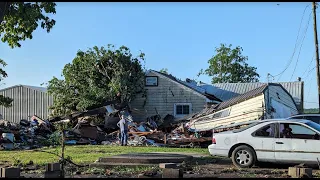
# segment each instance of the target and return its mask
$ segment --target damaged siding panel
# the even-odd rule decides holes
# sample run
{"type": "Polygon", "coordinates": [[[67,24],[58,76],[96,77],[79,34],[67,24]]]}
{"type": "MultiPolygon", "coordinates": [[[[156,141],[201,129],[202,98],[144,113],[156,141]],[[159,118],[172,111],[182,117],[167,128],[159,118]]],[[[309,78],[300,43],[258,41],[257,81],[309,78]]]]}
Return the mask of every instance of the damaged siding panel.
{"type": "Polygon", "coordinates": [[[295,102],[296,103],[299,110],[303,110],[303,107],[302,96],[304,92],[303,91],[303,83],[302,81],[300,82],[290,82],[280,83],[291,95],[293,98],[295,102]]]}
{"type": "Polygon", "coordinates": [[[199,130],[203,130],[212,129],[215,127],[222,125],[227,125],[233,123],[237,123],[242,122],[259,119],[263,115],[264,111],[264,96],[263,94],[258,96],[239,103],[232,106],[216,112],[217,113],[218,113],[225,110],[226,109],[230,109],[230,115],[226,117],[218,119],[213,119],[209,121],[197,121],[190,127],[194,128],[194,127],[199,130]]]}
{"type": "MultiPolygon", "coordinates": [[[[225,101],[238,95],[241,94],[245,93],[249,91],[257,88],[267,83],[263,83],[257,82],[259,83],[217,83],[212,85],[216,87],[216,91],[214,94],[219,98],[225,101]],[[234,87],[236,86],[237,88],[234,87]]],[[[294,100],[297,105],[297,106],[300,111],[303,110],[303,106],[302,97],[304,92],[303,91],[303,85],[304,85],[302,81],[300,82],[285,82],[277,83],[281,85],[290,93],[294,100]]]]}
{"type": "Polygon", "coordinates": [[[45,119],[48,118],[48,117],[50,113],[49,108],[53,103],[53,98],[46,93],[46,92],[34,90],[24,86],[15,86],[11,88],[7,88],[0,91],[0,95],[5,95],[3,96],[9,97],[13,99],[12,106],[13,107],[6,108],[2,106],[0,106],[0,114],[2,114],[4,119],[13,122],[19,123],[21,119],[28,119],[28,116],[36,115],[40,117],[45,119]]]}
{"type": "Polygon", "coordinates": [[[262,85],[264,86],[259,87],[244,94],[242,94],[233,98],[223,102],[218,105],[217,108],[218,110],[223,109],[230,106],[234,105],[234,104],[242,102],[252,98],[260,95],[264,93],[262,92],[266,89],[267,85],[262,85]]]}
{"type": "Polygon", "coordinates": [[[298,113],[298,110],[295,104],[295,103],[289,95],[279,86],[269,86],[269,99],[271,102],[271,98],[278,101],[287,106],[298,113]]]}

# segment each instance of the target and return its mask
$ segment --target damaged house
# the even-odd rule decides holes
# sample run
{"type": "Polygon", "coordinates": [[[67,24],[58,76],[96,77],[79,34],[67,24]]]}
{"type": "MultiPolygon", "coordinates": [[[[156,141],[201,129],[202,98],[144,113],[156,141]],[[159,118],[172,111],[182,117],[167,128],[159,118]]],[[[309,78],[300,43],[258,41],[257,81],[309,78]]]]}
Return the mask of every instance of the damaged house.
{"type": "MultiPolygon", "coordinates": [[[[247,92],[262,86],[266,84],[266,83],[259,82],[249,83],[216,83],[212,85],[200,82],[198,86],[198,88],[204,88],[206,92],[210,94],[214,94],[215,96],[223,101],[225,101],[242,94],[247,93],[247,92]]],[[[296,81],[292,82],[282,82],[276,83],[282,85],[282,87],[288,91],[293,98],[295,102],[300,113],[303,113],[304,108],[303,104],[304,98],[304,82],[302,81],[296,81]]]]}
{"type": "Polygon", "coordinates": [[[188,124],[189,129],[195,131],[204,131],[216,128],[220,126],[228,125],[238,123],[259,119],[286,118],[292,115],[295,115],[299,113],[297,106],[294,100],[290,94],[282,85],[273,83],[269,83],[261,86],[248,92],[234,97],[221,103],[206,109],[190,118],[191,121],[188,124]]]}
{"type": "MultiPolygon", "coordinates": [[[[223,101],[227,101],[238,96],[245,94],[257,88],[266,86],[268,84],[259,82],[255,83],[220,83],[211,85],[200,82],[199,84],[194,81],[189,79],[185,81],[180,80],[171,75],[166,74],[152,70],[149,70],[146,74],[145,81],[146,79],[146,84],[145,88],[147,93],[146,98],[139,94],[131,104],[133,110],[133,118],[142,120],[148,117],[158,114],[163,118],[168,115],[172,115],[176,119],[180,119],[189,115],[191,116],[213,105],[216,105],[223,101]]],[[[300,81],[295,82],[283,82],[279,83],[284,91],[288,92],[290,97],[292,97],[299,113],[303,112],[303,102],[304,84],[300,81]]]]}
{"type": "MultiPolygon", "coordinates": [[[[170,114],[174,119],[178,119],[185,116],[202,110],[207,107],[221,102],[221,100],[213,95],[206,93],[204,89],[200,88],[194,88],[189,86],[188,83],[178,79],[170,75],[159,72],[153,70],[149,70],[146,74],[145,79],[145,85],[146,95],[144,96],[139,94],[131,103],[132,114],[133,118],[137,121],[141,121],[151,116],[155,115],[159,115],[163,118],[170,114]]],[[[188,80],[190,84],[193,81],[188,80]]]]}

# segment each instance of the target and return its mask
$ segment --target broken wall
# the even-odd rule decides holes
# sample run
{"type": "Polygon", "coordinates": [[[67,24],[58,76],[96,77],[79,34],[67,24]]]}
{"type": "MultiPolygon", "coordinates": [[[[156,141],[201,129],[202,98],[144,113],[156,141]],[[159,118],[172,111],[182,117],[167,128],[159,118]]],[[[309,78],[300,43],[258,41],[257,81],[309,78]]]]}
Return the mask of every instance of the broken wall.
{"type": "Polygon", "coordinates": [[[210,129],[216,127],[220,125],[227,125],[232,123],[236,123],[245,122],[251,120],[256,120],[260,118],[263,114],[264,110],[264,94],[258,96],[239,103],[227,108],[223,109],[205,117],[209,117],[209,118],[207,118],[212,120],[204,121],[206,120],[201,121],[201,120],[206,118],[200,118],[197,120],[193,120],[191,124],[190,125],[191,128],[195,128],[200,131],[210,129]],[[213,119],[209,116],[211,116],[220,112],[225,111],[225,110],[229,110],[230,111],[229,116],[222,118],[213,119]]]}

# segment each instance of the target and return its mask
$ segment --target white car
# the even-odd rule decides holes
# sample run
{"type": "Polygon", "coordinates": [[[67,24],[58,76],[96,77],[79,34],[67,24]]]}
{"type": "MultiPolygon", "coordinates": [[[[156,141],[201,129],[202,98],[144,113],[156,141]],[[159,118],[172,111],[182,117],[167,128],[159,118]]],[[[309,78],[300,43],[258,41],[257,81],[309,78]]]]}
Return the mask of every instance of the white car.
{"type": "Polygon", "coordinates": [[[243,128],[225,132],[217,133],[213,133],[212,144],[207,147],[211,155],[218,156],[231,157],[233,164],[240,168],[245,168],[252,167],[257,161],[262,162],[289,163],[298,164],[302,163],[309,164],[317,164],[320,159],[320,142],[319,138],[320,130],[320,125],[309,120],[299,119],[286,120],[284,119],[274,119],[270,120],[258,120],[243,128]]]}

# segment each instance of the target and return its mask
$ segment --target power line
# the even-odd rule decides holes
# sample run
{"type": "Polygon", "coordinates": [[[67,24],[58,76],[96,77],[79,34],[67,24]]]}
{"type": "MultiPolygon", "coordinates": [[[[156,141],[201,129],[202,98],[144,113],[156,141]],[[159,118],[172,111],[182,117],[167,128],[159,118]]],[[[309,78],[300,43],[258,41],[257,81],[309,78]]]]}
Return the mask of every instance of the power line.
{"type": "Polygon", "coordinates": [[[279,82],[279,80],[281,77],[281,76],[287,69],[290,65],[292,61],[297,47],[297,43],[299,38],[300,31],[303,20],[307,7],[309,7],[309,5],[306,5],[305,10],[304,8],[303,14],[301,19],[299,28],[298,33],[295,44],[294,50],[292,55],[288,63],[283,71],[282,71],[278,74],[273,77],[280,76],[278,79],[279,82]]]}
{"type": "Polygon", "coordinates": [[[314,103],[318,104],[318,102],[310,102],[304,101],[302,102],[309,103],[314,103]]]}
{"type": "Polygon", "coordinates": [[[315,53],[313,53],[313,56],[308,66],[304,72],[301,76],[302,78],[306,72],[307,72],[311,65],[314,60],[315,53]]]}
{"type": "Polygon", "coordinates": [[[315,66],[310,70],[309,71],[306,77],[304,78],[306,78],[312,73],[310,72],[316,68],[316,66],[315,66]]]}
{"type": "Polygon", "coordinates": [[[308,23],[307,23],[303,38],[301,44],[298,55],[294,69],[290,79],[290,82],[295,72],[299,59],[300,55],[304,40],[306,36],[309,25],[311,18],[311,11],[310,13],[308,23]]]}
{"type": "MultiPolygon", "coordinates": [[[[311,87],[311,82],[310,83],[308,91],[306,98],[308,99],[310,93],[311,87]]],[[[311,76],[313,77],[309,80],[311,81],[312,81],[312,80],[314,76],[311,76]]]]}

